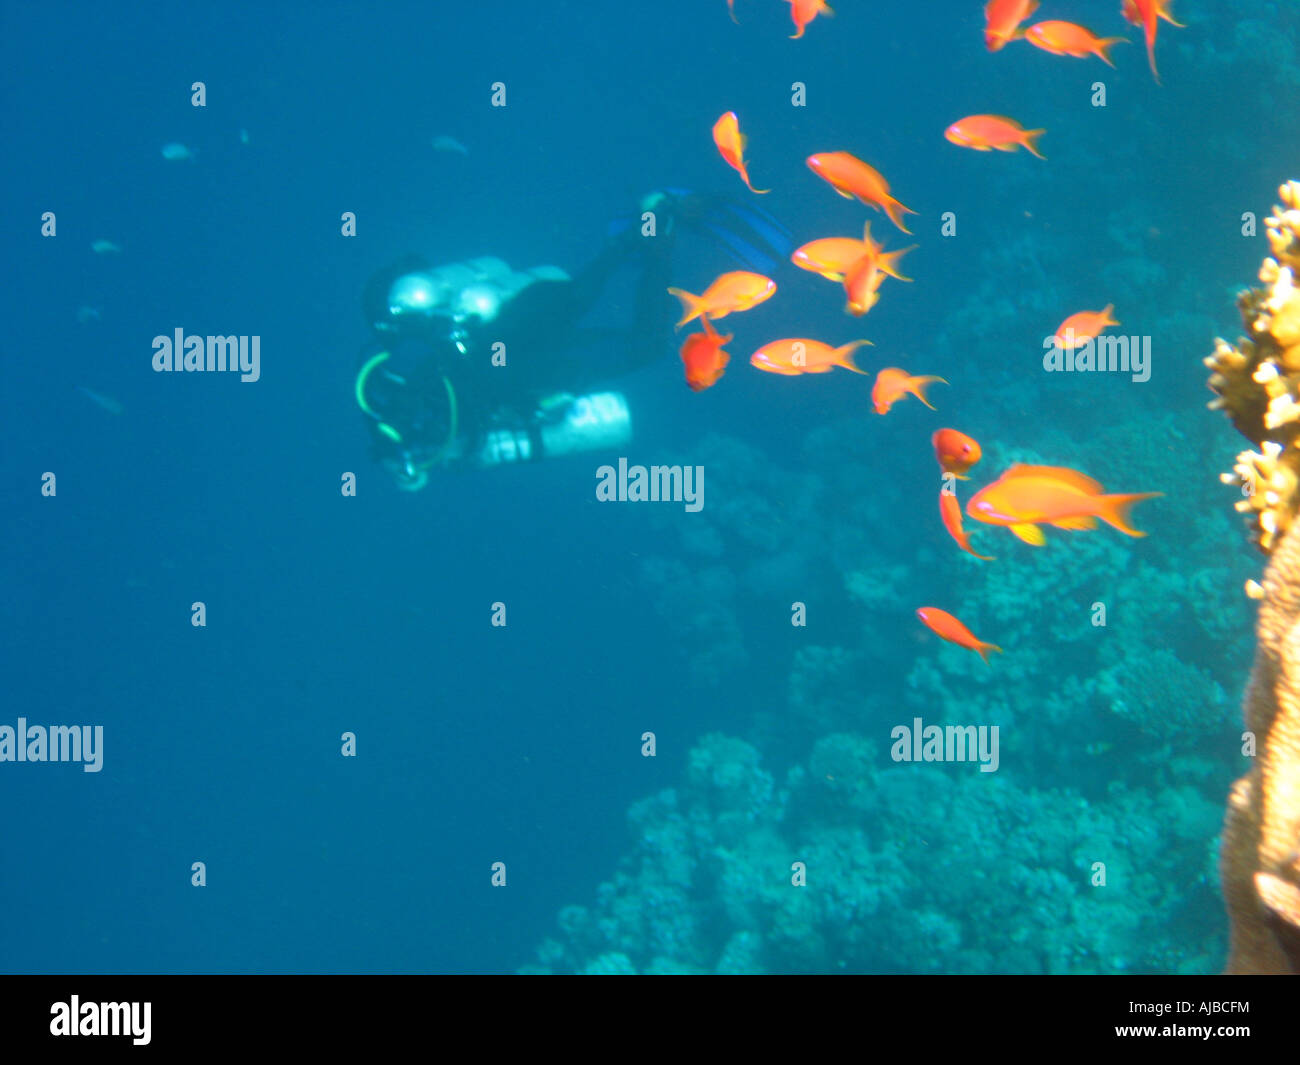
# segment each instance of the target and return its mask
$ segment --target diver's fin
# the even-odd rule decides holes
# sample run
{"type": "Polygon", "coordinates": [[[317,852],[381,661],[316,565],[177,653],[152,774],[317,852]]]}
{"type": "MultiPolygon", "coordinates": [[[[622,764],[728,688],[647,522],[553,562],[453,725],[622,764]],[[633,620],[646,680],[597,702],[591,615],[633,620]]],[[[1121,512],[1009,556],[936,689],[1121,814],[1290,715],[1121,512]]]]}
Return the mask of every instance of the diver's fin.
{"type": "Polygon", "coordinates": [[[679,227],[689,230],[703,239],[720,246],[738,266],[758,273],[769,274],[788,261],[796,243],[785,226],[769,213],[751,204],[743,204],[722,196],[703,194],[680,188],[663,188],[643,197],[640,209],[657,211],[659,232],[676,232],[679,227]]]}

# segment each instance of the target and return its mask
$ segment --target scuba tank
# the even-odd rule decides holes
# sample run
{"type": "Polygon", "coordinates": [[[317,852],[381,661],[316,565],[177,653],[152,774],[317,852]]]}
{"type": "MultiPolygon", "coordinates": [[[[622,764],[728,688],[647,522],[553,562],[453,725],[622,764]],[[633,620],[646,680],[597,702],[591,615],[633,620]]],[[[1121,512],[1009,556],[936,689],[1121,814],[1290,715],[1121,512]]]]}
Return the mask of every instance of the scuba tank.
{"type": "Polygon", "coordinates": [[[568,401],[556,417],[551,417],[540,424],[494,429],[487,433],[476,457],[477,464],[484,467],[549,458],[621,446],[631,440],[631,418],[626,398],[619,392],[603,392],[577,397],[562,397],[568,401]]]}

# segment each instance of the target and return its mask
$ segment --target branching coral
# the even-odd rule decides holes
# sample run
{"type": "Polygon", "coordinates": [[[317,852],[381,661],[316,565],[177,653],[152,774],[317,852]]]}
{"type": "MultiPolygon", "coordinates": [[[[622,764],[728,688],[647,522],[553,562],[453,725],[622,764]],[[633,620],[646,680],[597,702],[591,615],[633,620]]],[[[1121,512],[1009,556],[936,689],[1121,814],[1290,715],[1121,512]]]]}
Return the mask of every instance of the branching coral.
{"type": "Polygon", "coordinates": [[[1231,944],[1227,970],[1234,973],[1300,973],[1300,530],[1292,522],[1300,496],[1300,297],[1294,278],[1300,267],[1300,182],[1291,181],[1278,191],[1283,203],[1267,221],[1271,257],[1265,259],[1258,276],[1268,288],[1249,291],[1238,301],[1249,336],[1232,347],[1221,340],[1207,363],[1213,371],[1209,382],[1237,428],[1260,448],[1240,454],[1232,479],[1245,486],[1247,497],[1236,506],[1255,515],[1261,548],[1273,555],[1256,597],[1262,598],[1257,629],[1258,648],[1245,704],[1246,726],[1258,746],[1254,766],[1232,789],[1225,821],[1221,862],[1223,889],[1231,921],[1231,944]]]}
{"type": "Polygon", "coordinates": [[[1254,515],[1260,548],[1269,553],[1290,524],[1300,501],[1300,289],[1294,282],[1300,267],[1300,182],[1290,181],[1278,190],[1283,202],[1266,221],[1271,256],[1265,259],[1258,274],[1263,286],[1243,293],[1238,302],[1248,334],[1234,346],[1219,338],[1214,353],[1204,361],[1211,370],[1209,386],[1218,396],[1209,406],[1226,411],[1237,429],[1259,448],[1240,453],[1232,474],[1224,475],[1224,481],[1242,485],[1246,497],[1237,503],[1237,510],[1254,515]]]}

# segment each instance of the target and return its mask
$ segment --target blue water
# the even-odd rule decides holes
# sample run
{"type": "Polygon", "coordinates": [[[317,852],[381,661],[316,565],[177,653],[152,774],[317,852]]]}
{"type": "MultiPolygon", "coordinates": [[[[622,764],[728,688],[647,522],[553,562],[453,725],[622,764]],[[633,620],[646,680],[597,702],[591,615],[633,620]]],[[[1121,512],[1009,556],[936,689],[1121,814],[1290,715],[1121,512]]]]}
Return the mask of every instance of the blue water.
{"type": "MultiPolygon", "coordinates": [[[[1203,354],[1240,327],[1231,289],[1252,282],[1265,242],[1241,236],[1242,211],[1265,216],[1283,179],[1299,176],[1297,23],[1291,5],[1249,1],[1177,4],[1186,30],[1161,25],[1156,86],[1138,34],[1109,7],[1062,3],[1052,13],[1134,41],[1113,50],[1118,69],[1013,45],[987,53],[979,3],[842,4],[793,42],[785,3],[739,0],[735,26],[723,1],[433,3],[177,6],[8,5],[1,13],[6,385],[0,396],[6,536],[3,723],[102,724],[104,768],[0,762],[0,910],[0,969],[12,972],[508,972],[535,963],[548,936],[550,970],[1212,971],[1226,933],[1212,869],[1221,800],[1235,775],[1236,705],[1250,664],[1250,614],[1239,587],[1262,566],[1217,479],[1242,444],[1204,405],[1203,354]],[[688,392],[670,339],[659,364],[618,380],[635,413],[631,461],[705,464],[706,508],[596,503],[593,470],[616,453],[459,474],[403,494],[373,460],[352,385],[367,332],[359,295],[369,275],[411,250],[438,264],[487,255],[576,271],[598,251],[608,222],[663,185],[753,199],[710,144],[709,127],[725,109],[739,113],[761,202],[802,240],[871,231],[891,249],[919,244],[866,319],[849,319],[833,284],[782,265],[777,298],[718,324],[736,335],[726,376],[707,393],[688,392]],[[1102,530],[1052,535],[1041,556],[1000,530],[973,527],[987,567],[958,554],[934,515],[933,430],[950,423],[984,442],[978,485],[1018,458],[1083,468],[1117,491],[1164,491],[1136,512],[1145,541],[1102,530]],[[933,414],[911,399],[881,419],[868,406],[869,377],[760,375],[745,363],[766,339],[873,340],[858,362],[944,375],[933,414]],[[1156,338],[1151,381],[1043,374],[1040,343],[1068,313],[1114,302],[1125,332],[1156,338]],[[1006,729],[996,786],[969,765],[903,768],[888,760],[890,727],[923,716],[1006,729]],[[174,331],[261,336],[261,378],[153,372],[151,340],[174,331]],[[851,150],[889,176],[915,236],[826,189],[804,157],[851,150]],[[956,149],[941,131],[969,112],[1002,112],[1041,128],[1046,158],[956,149]],[[1006,899],[1075,899],[1053,928],[1026,917],[1017,950],[995,949],[982,929],[1040,904],[990,910],[987,891],[926,891],[933,878],[967,883],[983,861],[1006,899]],[[991,666],[928,635],[912,613],[943,603],[1007,652],[991,666]],[[924,825],[991,817],[984,803],[1025,813],[1013,846],[924,825]],[[1110,860],[1116,903],[1088,911],[1090,861],[1110,860]],[[808,861],[814,902],[784,903],[792,861],[808,861]],[[1173,654],[1183,688],[1153,689],[1138,674],[1173,654]],[[606,916],[575,931],[559,932],[555,915],[572,904],[606,916]],[[1097,598],[1112,605],[1107,645],[1081,620],[1097,598]],[[852,791],[813,787],[845,762],[862,778],[852,791]],[[1074,839],[1076,800],[1095,811],[1097,839],[1074,839]],[[671,788],[678,814],[637,807],[671,788]],[[437,135],[456,137],[469,154],[434,151],[437,135]],[[808,603],[808,627],[789,625],[792,602],[808,603]],[[163,159],[169,142],[186,144],[193,160],[163,159]],[[836,670],[806,649],[838,648],[836,670]]],[[[696,292],[730,265],[722,249],[696,239],[677,251],[675,283],[696,292]]]]}

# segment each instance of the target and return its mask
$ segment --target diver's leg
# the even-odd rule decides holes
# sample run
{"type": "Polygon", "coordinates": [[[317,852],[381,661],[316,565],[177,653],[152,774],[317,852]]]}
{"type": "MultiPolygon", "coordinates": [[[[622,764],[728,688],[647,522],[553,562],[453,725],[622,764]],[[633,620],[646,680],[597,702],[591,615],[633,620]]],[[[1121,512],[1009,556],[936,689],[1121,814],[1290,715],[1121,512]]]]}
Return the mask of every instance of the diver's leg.
{"type": "Polygon", "coordinates": [[[641,273],[637,280],[634,304],[634,314],[629,335],[625,363],[626,369],[635,369],[657,362],[662,359],[668,347],[672,317],[672,301],[666,291],[672,282],[671,270],[672,262],[671,247],[672,237],[670,233],[642,238],[646,244],[641,273]]]}
{"type": "Polygon", "coordinates": [[[506,303],[493,324],[476,327],[488,337],[538,350],[538,323],[546,323],[547,346],[560,348],[547,354],[552,365],[572,360],[581,365],[573,340],[605,334],[614,341],[600,356],[599,364],[603,375],[619,374],[658,360],[665,353],[672,304],[665,291],[671,282],[672,225],[652,236],[643,236],[639,225],[607,239],[599,254],[568,281],[534,281],[506,303]],[[582,319],[596,307],[615,273],[628,266],[636,271],[632,324],[614,328],[590,329],[579,326],[582,319]]]}

